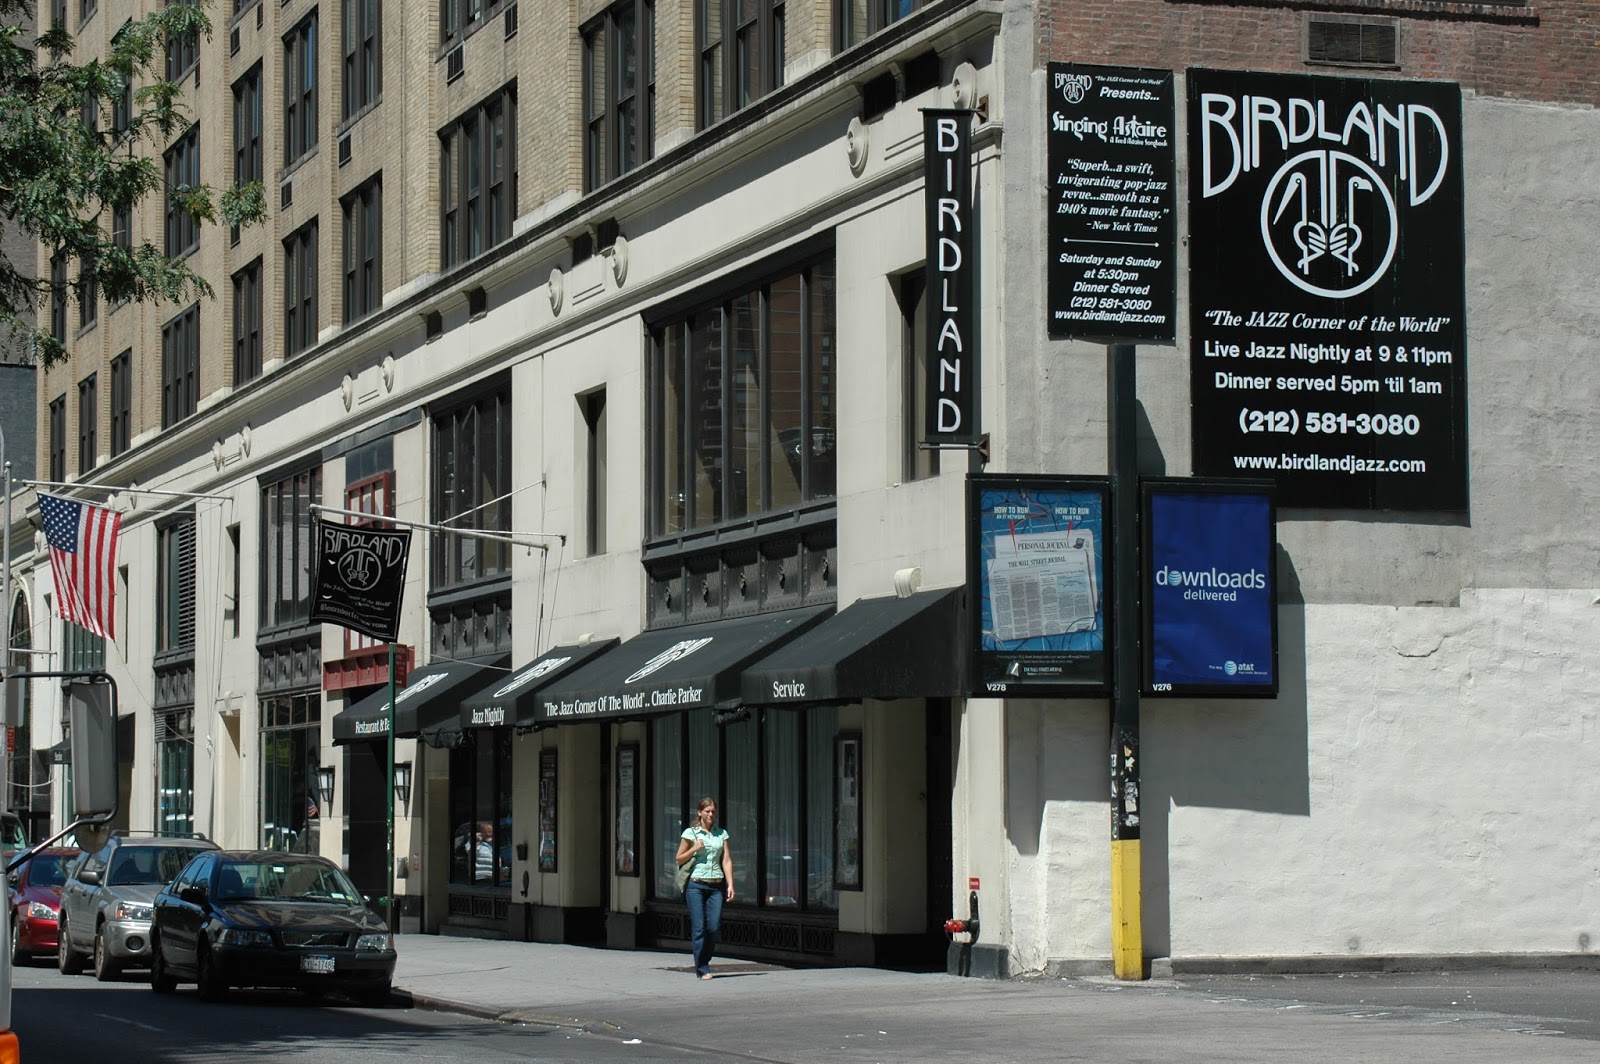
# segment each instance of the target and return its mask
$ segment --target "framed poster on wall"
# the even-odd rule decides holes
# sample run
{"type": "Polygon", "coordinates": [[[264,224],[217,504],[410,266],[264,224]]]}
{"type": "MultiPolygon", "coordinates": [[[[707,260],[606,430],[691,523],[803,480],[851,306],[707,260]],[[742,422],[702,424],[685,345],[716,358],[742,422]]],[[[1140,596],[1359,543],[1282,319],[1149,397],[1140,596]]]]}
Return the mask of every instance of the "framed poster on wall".
{"type": "Polygon", "coordinates": [[[545,749],[540,752],[539,766],[538,809],[539,838],[538,867],[540,872],[557,872],[557,750],[545,749]]]}
{"type": "Polygon", "coordinates": [[[1040,475],[973,475],[968,480],[968,587],[979,608],[972,611],[973,694],[979,696],[1066,697],[1106,697],[1109,693],[1109,539],[1106,528],[1110,483],[1107,478],[1040,475]]]}
{"type": "Polygon", "coordinates": [[[835,740],[835,784],[834,791],[835,827],[834,884],[836,889],[860,890],[862,886],[861,851],[861,787],[862,775],[861,756],[862,748],[860,732],[840,733],[835,740]]]}
{"type": "Polygon", "coordinates": [[[619,745],[616,750],[615,827],[615,874],[623,876],[638,876],[638,799],[637,780],[639,743],[630,742],[619,745]]]}

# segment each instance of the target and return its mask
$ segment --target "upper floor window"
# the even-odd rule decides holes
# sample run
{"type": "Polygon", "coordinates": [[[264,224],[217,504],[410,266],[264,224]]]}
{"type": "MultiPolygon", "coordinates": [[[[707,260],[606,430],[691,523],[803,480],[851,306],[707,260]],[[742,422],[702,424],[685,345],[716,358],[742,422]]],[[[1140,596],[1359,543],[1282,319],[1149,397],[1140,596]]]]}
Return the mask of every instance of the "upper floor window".
{"type": "Polygon", "coordinates": [[[352,322],[378,309],[382,301],[381,265],[382,231],[381,208],[381,175],[370,180],[343,201],[343,250],[344,268],[343,313],[345,323],[352,322]]]}
{"type": "Polygon", "coordinates": [[[318,221],[314,219],[294,233],[284,243],[284,318],[286,358],[312,347],[317,336],[317,265],[318,221]]]}
{"type": "Polygon", "coordinates": [[[514,84],[494,95],[441,132],[442,158],[441,183],[442,220],[441,241],[442,264],[445,268],[471,259],[510,236],[516,201],[516,96],[514,84]]]}
{"type": "Polygon", "coordinates": [[[156,649],[158,653],[192,653],[195,645],[195,522],[192,512],[157,528],[156,584],[157,590],[156,649]]]}
{"type": "Polygon", "coordinates": [[[315,147],[318,141],[317,110],[317,13],[313,11],[284,37],[285,166],[291,164],[315,147]]]}
{"type": "Polygon", "coordinates": [[[363,108],[376,102],[381,94],[381,0],[343,0],[342,14],[343,66],[342,118],[347,119],[363,108]]]}
{"type": "Polygon", "coordinates": [[[234,84],[234,181],[237,186],[263,179],[262,132],[263,119],[262,102],[262,70],[259,64],[234,84]]]}
{"type": "MultiPolygon", "coordinates": [[[[169,37],[166,43],[166,80],[172,82],[180,81],[188,75],[197,64],[199,55],[198,49],[199,43],[198,36],[193,33],[169,37]]],[[[170,0],[169,7],[172,2],[183,3],[191,0],[170,0]]]]}
{"type": "Polygon", "coordinates": [[[110,438],[110,453],[113,458],[129,449],[131,441],[131,397],[132,391],[131,360],[132,350],[128,349],[113,359],[110,366],[111,381],[110,438]]]}
{"type": "Polygon", "coordinates": [[[654,3],[649,0],[624,0],[597,18],[584,31],[586,140],[585,147],[585,188],[591,191],[652,157],[655,129],[654,3]]]}
{"type": "Polygon", "coordinates": [[[53,482],[59,483],[65,481],[66,471],[66,397],[65,393],[49,403],[49,428],[48,477],[53,482]]]}
{"type": "Polygon", "coordinates": [[[441,45],[448,47],[474,32],[489,19],[500,13],[508,4],[514,5],[516,0],[440,0],[441,45]]]}
{"type": "Polygon", "coordinates": [[[50,266],[51,315],[50,322],[51,335],[56,341],[65,342],[67,329],[67,313],[68,269],[67,258],[64,253],[58,253],[52,256],[50,266]]]}
{"type": "Polygon", "coordinates": [[[98,389],[97,374],[91,374],[79,383],[78,436],[78,467],[80,475],[93,469],[97,463],[98,389]]]}
{"type": "Polygon", "coordinates": [[[696,29],[699,58],[698,116],[701,129],[714,123],[783,85],[785,0],[696,0],[696,29]]]}
{"type": "Polygon", "coordinates": [[[320,504],[322,479],[320,465],[263,486],[261,549],[261,627],[265,629],[308,622],[310,613],[312,576],[315,561],[311,504],[320,504]]]}
{"type": "Polygon", "coordinates": [[[199,129],[193,126],[165,152],[166,213],[165,250],[169,257],[182,256],[197,247],[199,236],[199,221],[184,202],[184,193],[200,184],[199,129]]]}
{"type": "Polygon", "coordinates": [[[649,392],[650,526],[654,534],[664,535],[796,506],[835,495],[837,385],[834,263],[830,257],[739,290],[683,316],[669,319],[653,330],[649,392]]]}
{"type": "MultiPolygon", "coordinates": [[[[459,529],[510,531],[511,425],[509,390],[498,390],[436,415],[433,422],[433,522],[459,529]]],[[[510,573],[510,550],[508,544],[436,532],[432,549],[433,590],[510,573]]]]}
{"type": "Polygon", "coordinates": [[[98,277],[94,259],[86,257],[80,265],[78,302],[80,314],[79,326],[80,330],[88,328],[96,324],[98,315],[98,277]]]}
{"type": "Polygon", "coordinates": [[[67,0],[51,0],[51,28],[67,28],[67,0]]]}
{"type": "Polygon", "coordinates": [[[236,386],[259,376],[262,370],[262,352],[261,339],[263,315],[262,282],[262,260],[258,258],[233,276],[234,350],[234,382],[236,386]]]}
{"type": "Polygon", "coordinates": [[[165,324],[162,330],[162,427],[167,428],[196,412],[198,398],[199,329],[199,306],[197,302],[165,324]]]}
{"type": "Polygon", "coordinates": [[[836,0],[834,29],[836,46],[839,50],[850,48],[893,23],[908,16],[914,11],[926,6],[929,0],[836,0]]]}

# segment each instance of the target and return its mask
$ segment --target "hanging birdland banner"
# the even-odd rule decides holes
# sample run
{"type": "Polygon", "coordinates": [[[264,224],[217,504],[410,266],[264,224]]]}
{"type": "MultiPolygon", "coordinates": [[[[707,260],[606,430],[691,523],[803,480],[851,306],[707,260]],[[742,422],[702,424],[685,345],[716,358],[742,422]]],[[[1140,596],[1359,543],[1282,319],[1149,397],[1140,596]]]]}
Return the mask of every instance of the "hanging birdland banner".
{"type": "Polygon", "coordinates": [[[410,529],[377,529],[334,523],[318,517],[315,521],[316,558],[313,573],[311,621],[335,624],[385,642],[397,642],[410,539],[410,529]]]}

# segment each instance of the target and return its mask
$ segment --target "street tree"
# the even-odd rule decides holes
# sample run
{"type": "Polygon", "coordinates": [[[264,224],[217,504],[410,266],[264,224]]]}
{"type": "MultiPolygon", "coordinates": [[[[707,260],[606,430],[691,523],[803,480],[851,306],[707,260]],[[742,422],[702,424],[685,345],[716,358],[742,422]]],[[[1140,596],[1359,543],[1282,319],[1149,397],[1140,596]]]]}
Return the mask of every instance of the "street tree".
{"type": "Polygon", "coordinates": [[[181,85],[166,78],[168,47],[194,46],[212,32],[204,0],[167,4],[118,28],[104,57],[75,61],[75,40],[64,25],[51,25],[34,40],[22,24],[32,7],[28,0],[0,0],[0,229],[18,226],[54,257],[57,277],[37,277],[31,263],[15,263],[0,253],[0,342],[48,367],[66,356],[62,342],[32,318],[46,300],[100,294],[109,302],[186,302],[214,291],[183,257],[170,256],[159,242],[132,240],[127,223],[151,197],[164,197],[165,209],[190,215],[198,223],[252,224],[265,211],[260,181],[227,188],[219,194],[204,184],[165,187],[161,153],[190,127],[181,85]]]}

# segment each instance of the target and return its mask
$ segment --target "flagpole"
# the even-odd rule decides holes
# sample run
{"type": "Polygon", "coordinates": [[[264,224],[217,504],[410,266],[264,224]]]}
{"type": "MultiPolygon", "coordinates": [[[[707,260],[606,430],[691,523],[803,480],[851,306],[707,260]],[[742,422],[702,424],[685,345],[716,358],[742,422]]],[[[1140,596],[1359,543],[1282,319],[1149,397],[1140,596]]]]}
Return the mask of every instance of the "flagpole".
{"type": "Polygon", "coordinates": [[[395,686],[395,666],[396,654],[394,640],[389,640],[388,645],[388,654],[387,763],[386,786],[387,874],[387,920],[391,934],[397,933],[395,897],[395,712],[396,693],[395,686]]]}

